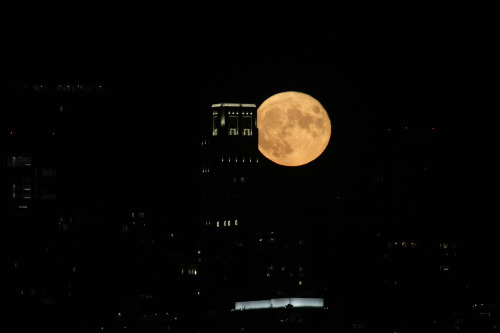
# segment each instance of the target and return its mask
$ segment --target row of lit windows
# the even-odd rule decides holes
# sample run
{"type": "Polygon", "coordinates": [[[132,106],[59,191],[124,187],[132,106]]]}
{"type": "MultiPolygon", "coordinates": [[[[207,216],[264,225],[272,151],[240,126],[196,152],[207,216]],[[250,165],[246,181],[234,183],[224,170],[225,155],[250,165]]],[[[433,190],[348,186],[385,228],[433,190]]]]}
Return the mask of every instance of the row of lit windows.
{"type": "MultiPolygon", "coordinates": [[[[253,119],[254,119],[252,115],[243,115],[241,118],[241,126],[240,125],[240,118],[238,113],[233,112],[229,112],[227,119],[228,135],[233,136],[240,135],[240,126],[242,130],[242,136],[251,136],[253,128],[253,119]]],[[[212,119],[212,135],[216,137],[219,133],[219,128],[223,128],[226,127],[226,117],[223,115],[220,119],[218,114],[214,112],[212,119]]]]}
{"type": "MultiPolygon", "coordinates": [[[[217,228],[221,227],[225,227],[238,226],[238,221],[237,219],[232,222],[231,220],[217,221],[216,220],[215,225],[217,228]]],[[[212,226],[212,222],[210,221],[206,221],[205,224],[205,226],[212,226]]]]}
{"type": "Polygon", "coordinates": [[[184,274],[191,275],[196,275],[198,274],[197,270],[196,265],[192,264],[187,264],[189,265],[181,265],[181,274],[184,275],[184,274]]]}
{"type": "MultiPolygon", "coordinates": [[[[238,115],[241,113],[238,111],[229,111],[228,114],[231,115],[238,115]]],[[[244,111],[246,112],[241,112],[242,115],[253,115],[253,112],[252,112],[244,111]]]]}
{"type": "Polygon", "coordinates": [[[252,161],[255,161],[257,164],[259,161],[258,156],[254,157],[256,158],[252,160],[252,156],[250,155],[246,160],[244,154],[239,160],[237,155],[233,156],[233,159],[229,153],[226,159],[225,159],[223,154],[221,157],[221,162],[226,162],[230,163],[232,162],[236,163],[240,162],[245,163],[245,162],[252,163],[252,161]]]}
{"type": "MultiPolygon", "coordinates": [[[[221,162],[234,163],[252,163],[254,162],[258,164],[259,160],[257,155],[253,160],[251,155],[247,158],[244,156],[239,159],[238,160],[238,156],[234,156],[232,159],[230,155],[228,155],[225,159],[224,156],[221,156],[221,162]]],[[[208,166],[202,166],[202,168],[201,172],[204,173],[209,173],[210,171],[210,167],[208,166]]],[[[240,181],[244,183],[244,180],[240,181]]]]}
{"type": "Polygon", "coordinates": [[[30,167],[31,165],[31,157],[27,156],[8,156],[6,159],[6,166],[9,167],[30,167]]]}
{"type": "MultiPolygon", "coordinates": [[[[239,134],[238,128],[237,127],[233,127],[228,129],[228,135],[233,136],[238,136],[239,134]]],[[[252,136],[252,129],[250,128],[244,128],[242,132],[242,135],[245,136],[252,136]]],[[[218,136],[218,128],[213,128],[212,135],[214,136],[218,136]]]]}
{"type": "Polygon", "coordinates": [[[105,92],[105,86],[101,85],[77,84],[58,84],[54,87],[50,85],[46,84],[33,84],[32,87],[33,91],[38,92],[48,92],[55,91],[61,93],[88,93],[92,92],[101,93],[105,92]]]}
{"type": "MultiPolygon", "coordinates": [[[[267,266],[267,271],[272,272],[273,270],[274,272],[276,267],[274,265],[271,265],[267,266]]],[[[302,272],[306,269],[302,266],[300,266],[297,268],[298,272],[302,272]]],[[[280,270],[283,272],[287,271],[286,270],[286,266],[281,266],[280,270]]]]}
{"type": "MultiPolygon", "coordinates": [[[[396,242],[388,242],[387,245],[388,248],[416,248],[417,246],[417,242],[406,242],[404,241],[400,242],[394,241],[396,242]]],[[[439,248],[442,249],[447,249],[452,248],[454,249],[458,246],[454,243],[451,244],[446,242],[441,242],[443,243],[439,243],[439,248]]]]}
{"type": "Polygon", "coordinates": [[[417,247],[417,243],[415,242],[408,242],[404,241],[400,242],[394,241],[396,242],[388,242],[387,245],[388,248],[415,248],[417,247]]]}

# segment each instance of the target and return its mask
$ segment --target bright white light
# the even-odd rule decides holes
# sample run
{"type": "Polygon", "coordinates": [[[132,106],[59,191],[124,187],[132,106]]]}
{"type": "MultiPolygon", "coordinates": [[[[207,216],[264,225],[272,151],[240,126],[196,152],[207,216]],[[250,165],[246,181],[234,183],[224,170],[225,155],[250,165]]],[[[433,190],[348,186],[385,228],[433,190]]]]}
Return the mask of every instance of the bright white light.
{"type": "Polygon", "coordinates": [[[290,303],[294,307],[311,307],[324,308],[324,298],[277,298],[275,299],[265,300],[249,301],[239,302],[235,302],[235,310],[248,310],[255,309],[278,308],[283,308],[290,303]]]}

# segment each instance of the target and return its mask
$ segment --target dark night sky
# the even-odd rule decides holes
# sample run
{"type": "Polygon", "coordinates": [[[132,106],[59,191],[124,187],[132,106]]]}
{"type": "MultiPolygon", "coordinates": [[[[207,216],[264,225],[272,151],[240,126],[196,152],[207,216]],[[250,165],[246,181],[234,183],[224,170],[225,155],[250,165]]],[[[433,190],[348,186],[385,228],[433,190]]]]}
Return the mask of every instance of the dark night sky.
{"type": "Polygon", "coordinates": [[[63,7],[24,7],[11,5],[2,15],[2,76],[4,80],[73,80],[102,81],[144,94],[149,100],[146,110],[108,119],[113,125],[124,121],[148,128],[175,141],[177,151],[188,165],[197,129],[171,126],[166,134],[163,116],[167,114],[171,123],[197,119],[199,112],[214,102],[247,102],[259,104],[274,93],[290,90],[306,92],[317,98],[330,113],[334,128],[333,144],[343,144],[342,150],[355,149],[360,128],[355,122],[372,120],[389,123],[398,121],[433,122],[447,130],[450,150],[463,165],[465,221],[475,238],[487,237],[487,243],[479,241],[480,246],[495,249],[494,224],[498,222],[497,199],[495,163],[497,130],[492,119],[499,106],[491,97],[497,94],[498,82],[494,79],[497,68],[495,49],[498,18],[492,8],[471,8],[463,6],[375,6],[358,8],[327,5],[322,6],[288,7],[277,10],[252,4],[244,8],[202,7],[184,5],[170,6],[125,5],[111,8],[83,4],[63,7]],[[358,106],[369,111],[360,114],[358,106]]]}

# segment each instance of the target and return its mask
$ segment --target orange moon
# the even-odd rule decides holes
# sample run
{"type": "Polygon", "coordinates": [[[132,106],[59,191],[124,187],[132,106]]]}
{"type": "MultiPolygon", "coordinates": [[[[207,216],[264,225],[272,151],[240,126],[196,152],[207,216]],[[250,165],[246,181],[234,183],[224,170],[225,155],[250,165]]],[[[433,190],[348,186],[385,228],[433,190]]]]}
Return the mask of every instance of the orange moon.
{"type": "Polygon", "coordinates": [[[260,106],[257,111],[258,145],[258,149],[265,157],[278,164],[286,166],[298,166],[306,164],[314,160],[321,155],[329,143],[331,134],[331,122],[327,112],[318,100],[307,94],[299,92],[289,91],[276,94],[265,100],[260,106]]]}

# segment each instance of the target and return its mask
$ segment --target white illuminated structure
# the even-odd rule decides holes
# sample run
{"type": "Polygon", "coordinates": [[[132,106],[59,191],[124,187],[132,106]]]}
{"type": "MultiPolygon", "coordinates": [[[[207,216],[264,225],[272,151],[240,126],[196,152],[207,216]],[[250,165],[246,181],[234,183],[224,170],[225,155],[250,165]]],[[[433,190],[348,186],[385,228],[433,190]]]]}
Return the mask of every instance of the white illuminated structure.
{"type": "Polygon", "coordinates": [[[235,303],[235,310],[252,310],[256,309],[279,308],[284,308],[288,305],[295,307],[305,307],[324,308],[324,298],[275,298],[277,299],[236,302],[235,303]]]}

